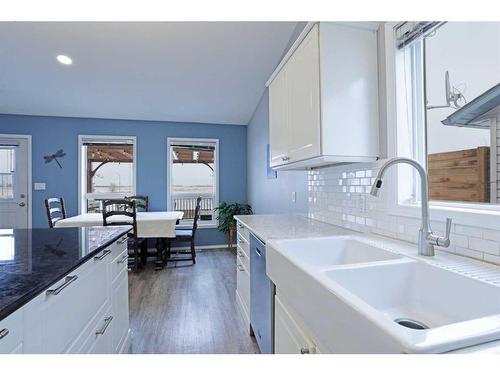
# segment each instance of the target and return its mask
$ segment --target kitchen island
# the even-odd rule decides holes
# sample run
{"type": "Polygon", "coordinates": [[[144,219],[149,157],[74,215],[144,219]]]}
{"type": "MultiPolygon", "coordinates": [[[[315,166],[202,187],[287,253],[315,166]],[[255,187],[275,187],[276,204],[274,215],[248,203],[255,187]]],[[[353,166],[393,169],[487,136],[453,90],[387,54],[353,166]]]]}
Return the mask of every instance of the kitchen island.
{"type": "Polygon", "coordinates": [[[0,229],[0,353],[118,353],[128,351],[130,346],[130,336],[128,320],[128,310],[127,233],[131,227],[101,227],[46,229],[0,229]]]}

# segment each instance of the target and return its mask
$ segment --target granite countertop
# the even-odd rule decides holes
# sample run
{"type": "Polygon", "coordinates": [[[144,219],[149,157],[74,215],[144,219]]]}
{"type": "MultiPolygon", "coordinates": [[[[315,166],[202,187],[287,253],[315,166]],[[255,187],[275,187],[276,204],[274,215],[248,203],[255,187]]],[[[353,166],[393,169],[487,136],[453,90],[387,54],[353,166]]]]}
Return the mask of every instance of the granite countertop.
{"type": "Polygon", "coordinates": [[[35,297],[48,287],[61,279],[131,229],[127,226],[123,227],[109,227],[64,228],[52,229],[48,228],[38,229],[0,229],[0,321],[35,297]]]}
{"type": "Polygon", "coordinates": [[[338,235],[344,235],[358,233],[351,230],[332,225],[308,218],[304,215],[296,214],[274,214],[272,215],[238,215],[234,218],[247,227],[264,242],[270,239],[308,238],[338,235]]]}

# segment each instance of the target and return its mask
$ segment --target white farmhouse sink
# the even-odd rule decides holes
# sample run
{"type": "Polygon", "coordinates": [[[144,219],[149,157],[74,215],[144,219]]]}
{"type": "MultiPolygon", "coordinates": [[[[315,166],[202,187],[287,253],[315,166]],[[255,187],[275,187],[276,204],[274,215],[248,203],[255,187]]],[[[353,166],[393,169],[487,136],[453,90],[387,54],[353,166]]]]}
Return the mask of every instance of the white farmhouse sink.
{"type": "Polygon", "coordinates": [[[328,352],[337,353],[440,353],[500,339],[500,287],[428,263],[427,259],[416,257],[417,249],[414,245],[414,256],[403,256],[397,252],[403,248],[405,253],[410,245],[397,245],[397,241],[379,239],[371,241],[370,236],[353,235],[317,239],[283,240],[272,240],[267,243],[267,273],[282,294],[328,352]],[[417,323],[421,323],[423,329],[415,329],[417,323]],[[407,322],[397,323],[398,318],[407,322]]]}
{"type": "Polygon", "coordinates": [[[472,345],[500,338],[500,288],[465,276],[418,261],[402,261],[390,264],[368,265],[346,269],[333,269],[324,272],[325,283],[337,287],[338,293],[349,303],[352,308],[363,312],[373,324],[377,325],[401,343],[405,352],[441,352],[472,345]],[[415,329],[419,322],[428,329],[415,329]],[[400,321],[403,326],[395,321],[400,321]]]}
{"type": "Polygon", "coordinates": [[[286,255],[291,260],[303,266],[321,269],[329,268],[333,266],[348,265],[361,263],[385,261],[401,258],[402,256],[396,253],[379,248],[361,240],[348,236],[340,236],[336,237],[330,237],[307,239],[281,240],[276,242],[280,248],[286,249],[286,255]]]}

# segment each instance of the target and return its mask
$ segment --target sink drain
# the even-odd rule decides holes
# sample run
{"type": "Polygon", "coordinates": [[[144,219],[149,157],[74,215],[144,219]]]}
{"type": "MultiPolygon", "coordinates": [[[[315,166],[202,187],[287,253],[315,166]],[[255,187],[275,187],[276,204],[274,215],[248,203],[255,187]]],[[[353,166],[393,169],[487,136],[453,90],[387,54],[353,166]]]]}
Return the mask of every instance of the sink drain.
{"type": "Polygon", "coordinates": [[[429,327],[426,325],[418,321],[412,319],[404,318],[399,318],[394,320],[396,323],[407,328],[413,329],[420,330],[428,329],[429,327]]]}

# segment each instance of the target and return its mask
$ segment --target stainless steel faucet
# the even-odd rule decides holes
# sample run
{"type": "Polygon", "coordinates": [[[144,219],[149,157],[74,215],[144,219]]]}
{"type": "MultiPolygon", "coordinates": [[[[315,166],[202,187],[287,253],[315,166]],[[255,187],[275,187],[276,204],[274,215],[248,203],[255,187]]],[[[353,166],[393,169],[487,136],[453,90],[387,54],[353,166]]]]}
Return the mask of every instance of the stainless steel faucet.
{"type": "Polygon", "coordinates": [[[448,247],[451,244],[449,239],[450,235],[452,221],[451,217],[446,219],[446,232],[444,237],[434,234],[430,226],[429,214],[428,191],[428,184],[426,171],[424,169],[421,164],[412,159],[399,157],[401,158],[393,158],[384,163],[380,169],[375,180],[370,193],[373,196],[377,197],[383,182],[383,177],[386,171],[390,166],[401,163],[408,164],[414,167],[418,172],[420,176],[421,186],[421,226],[419,231],[418,248],[418,254],[425,256],[434,256],[434,246],[448,247]]]}

